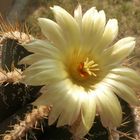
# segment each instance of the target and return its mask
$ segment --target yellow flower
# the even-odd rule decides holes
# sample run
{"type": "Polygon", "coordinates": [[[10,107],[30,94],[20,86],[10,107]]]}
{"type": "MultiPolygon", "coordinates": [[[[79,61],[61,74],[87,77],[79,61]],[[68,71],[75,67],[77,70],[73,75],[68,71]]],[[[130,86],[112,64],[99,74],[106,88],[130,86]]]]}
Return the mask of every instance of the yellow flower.
{"type": "Polygon", "coordinates": [[[113,45],[112,44],[118,33],[118,24],[116,19],[110,19],[106,24],[106,19],[104,11],[102,10],[98,12],[94,6],[86,12],[83,16],[80,4],[74,12],[74,18],[69,13],[59,6],[55,6],[51,8],[55,16],[56,22],[49,19],[41,18],[38,19],[40,27],[44,36],[48,39],[46,40],[35,40],[30,43],[25,45],[25,48],[29,51],[34,53],[22,59],[22,62],[30,65],[24,72],[25,78],[23,82],[30,85],[45,85],[40,92],[44,93],[33,103],[37,105],[44,105],[51,104],[53,106],[48,119],[51,126],[58,118],[57,126],[72,125],[77,120],[80,115],[81,121],[75,133],[76,136],[81,137],[87,134],[93,124],[95,115],[97,113],[99,114],[102,122],[105,127],[116,127],[120,125],[122,118],[122,113],[121,106],[118,100],[117,95],[129,103],[135,105],[139,105],[139,102],[134,92],[129,86],[137,86],[140,82],[140,77],[134,70],[121,66],[122,60],[128,56],[133,50],[135,46],[135,39],[132,37],[123,38],[113,45]]]}

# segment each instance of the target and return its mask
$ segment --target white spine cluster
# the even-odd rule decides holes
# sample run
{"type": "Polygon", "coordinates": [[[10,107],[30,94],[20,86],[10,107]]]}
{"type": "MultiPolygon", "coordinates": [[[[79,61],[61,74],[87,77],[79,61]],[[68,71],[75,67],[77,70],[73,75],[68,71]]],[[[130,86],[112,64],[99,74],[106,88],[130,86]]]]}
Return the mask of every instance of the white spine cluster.
{"type": "Polygon", "coordinates": [[[8,133],[6,134],[4,134],[3,140],[15,140],[20,139],[25,136],[26,136],[28,131],[33,128],[36,128],[39,121],[47,117],[50,109],[48,106],[40,106],[36,109],[33,109],[31,113],[26,114],[25,119],[18,124],[16,124],[14,125],[12,130],[8,131],[8,133]]]}
{"type": "Polygon", "coordinates": [[[23,78],[22,73],[23,72],[19,69],[16,69],[16,68],[12,71],[7,72],[1,69],[0,70],[0,84],[5,83],[3,82],[11,83],[15,83],[13,84],[19,83],[19,81],[23,78]]]}

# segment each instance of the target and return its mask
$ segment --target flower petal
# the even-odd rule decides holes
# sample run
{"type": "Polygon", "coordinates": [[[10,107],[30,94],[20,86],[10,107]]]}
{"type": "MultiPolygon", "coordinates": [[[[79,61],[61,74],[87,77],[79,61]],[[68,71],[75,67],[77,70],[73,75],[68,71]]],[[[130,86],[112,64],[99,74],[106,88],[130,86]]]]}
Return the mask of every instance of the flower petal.
{"type": "Polygon", "coordinates": [[[61,28],[60,27],[60,26],[53,21],[49,19],[43,18],[39,18],[38,21],[40,27],[42,32],[44,35],[45,36],[56,46],[60,48],[65,48],[66,44],[66,43],[63,37],[61,28]]]}
{"type": "Polygon", "coordinates": [[[101,43],[104,43],[102,44],[104,47],[110,44],[111,42],[112,44],[112,42],[116,37],[118,33],[118,21],[115,19],[110,19],[107,23],[104,31],[103,36],[101,40],[101,43]]]}
{"type": "Polygon", "coordinates": [[[112,78],[112,76],[109,77],[111,78],[115,80],[115,79],[127,84],[129,83],[130,86],[134,85],[135,86],[139,86],[140,84],[140,77],[138,73],[132,69],[125,67],[117,67],[119,68],[115,68],[111,70],[111,74],[114,74],[114,78],[112,78]]]}
{"type": "Polygon", "coordinates": [[[96,51],[99,53],[103,51],[106,47],[110,45],[117,36],[118,32],[118,23],[116,19],[110,19],[107,23],[105,27],[105,29],[102,37],[99,44],[96,46],[96,51]]]}
{"type": "Polygon", "coordinates": [[[95,92],[96,94],[97,111],[99,112],[102,122],[105,127],[116,127],[120,126],[122,119],[122,113],[121,106],[117,98],[107,86],[105,86],[102,85],[98,87],[95,92]]]}
{"type": "Polygon", "coordinates": [[[83,103],[81,107],[81,118],[82,116],[81,120],[82,119],[80,123],[77,127],[73,135],[76,137],[82,138],[83,137],[88,133],[93,124],[96,112],[96,104],[95,99],[93,95],[89,93],[89,94],[86,95],[82,97],[83,103]]]}
{"type": "Polygon", "coordinates": [[[81,105],[82,101],[80,99],[83,94],[85,94],[85,92],[83,88],[76,85],[72,84],[71,88],[69,88],[69,89],[66,94],[67,94],[68,97],[66,102],[65,102],[67,105],[67,107],[64,107],[63,111],[60,116],[58,120],[57,127],[62,126],[66,124],[72,125],[71,124],[76,120],[80,113],[81,105]]]}
{"type": "Polygon", "coordinates": [[[106,21],[106,19],[105,14],[103,10],[98,12],[97,11],[94,6],[93,8],[89,9],[84,15],[82,21],[82,26],[83,32],[82,30],[83,39],[82,37],[83,42],[83,46],[87,46],[85,47],[90,46],[92,50],[93,48],[94,50],[93,46],[94,47],[101,41],[99,41],[101,37],[104,30],[105,25],[106,21]]]}
{"type": "Polygon", "coordinates": [[[137,81],[138,82],[140,82],[140,77],[138,73],[132,69],[125,67],[120,67],[113,69],[110,71],[116,74],[128,77],[137,81]]]}
{"type": "Polygon", "coordinates": [[[77,22],[76,21],[67,11],[62,8],[58,6],[53,6],[55,7],[51,8],[53,12],[57,22],[60,26],[61,27],[63,32],[63,36],[67,41],[67,46],[75,45],[79,45],[80,37],[80,29],[77,22]]]}
{"type": "Polygon", "coordinates": [[[32,103],[35,105],[52,105],[52,108],[50,112],[48,120],[48,124],[51,125],[59,118],[59,116],[63,111],[65,107],[64,104],[67,104],[67,102],[69,99],[69,94],[65,93],[67,92],[66,88],[62,88],[61,86],[67,81],[60,81],[59,84],[50,84],[46,86],[44,86],[41,90],[42,94],[37,100],[32,103]]]}
{"type": "Polygon", "coordinates": [[[128,38],[124,38],[120,40],[111,47],[106,50],[106,52],[105,52],[103,57],[107,57],[105,65],[107,64],[118,63],[128,56],[134,49],[135,45],[135,38],[131,37],[126,37],[128,38]]]}
{"type": "Polygon", "coordinates": [[[67,104],[67,107],[64,108],[63,111],[60,116],[57,123],[57,127],[58,127],[68,124],[68,125],[72,125],[72,123],[76,120],[79,115],[81,106],[81,103],[77,95],[75,94],[77,94],[75,90],[72,90],[70,94],[69,92],[69,96],[67,101],[64,102],[67,104]]]}
{"type": "Polygon", "coordinates": [[[59,95],[58,94],[60,93],[57,93],[55,97],[56,98],[57,98],[56,102],[53,105],[52,109],[49,115],[48,124],[51,125],[58,119],[57,126],[57,127],[62,126],[66,124],[71,124],[70,121],[72,120],[69,120],[69,115],[70,117],[72,113],[73,115],[73,110],[70,110],[72,108],[65,107],[64,104],[67,104],[68,106],[70,105],[66,103],[70,100],[69,98],[69,94],[65,93],[63,96],[63,98],[59,95]],[[64,113],[64,109],[65,109],[69,110],[69,111],[62,115],[63,111],[64,113]],[[60,122],[60,118],[61,119],[62,122],[60,122]],[[60,117],[62,116],[62,120],[60,117]],[[59,121],[59,125],[58,123],[59,121]]]}
{"type": "Polygon", "coordinates": [[[46,59],[43,55],[37,54],[32,54],[30,55],[25,57],[17,64],[25,64],[30,65],[36,62],[41,60],[46,59]]]}
{"type": "Polygon", "coordinates": [[[93,33],[94,29],[94,19],[96,22],[97,16],[98,18],[98,13],[95,7],[90,8],[83,16],[82,23],[82,35],[83,35],[82,39],[84,44],[81,45],[86,46],[87,44],[87,43],[91,42],[93,35],[92,35],[94,32],[93,33]],[[90,38],[90,42],[89,40],[90,38]]]}
{"type": "Polygon", "coordinates": [[[140,84],[135,80],[125,76],[117,75],[119,74],[109,73],[106,77],[106,78],[115,80],[119,82],[121,82],[129,86],[135,85],[133,86],[139,86],[140,84]]]}
{"type": "Polygon", "coordinates": [[[22,44],[24,45],[22,46],[30,52],[38,53],[39,50],[39,53],[43,54],[41,53],[45,51],[42,51],[42,49],[46,49],[48,47],[52,47],[52,45],[47,41],[37,39],[35,40],[34,40],[26,44],[22,44]]]}
{"type": "Polygon", "coordinates": [[[77,22],[81,28],[82,24],[82,9],[80,3],[74,11],[74,17],[77,22]]]}
{"type": "Polygon", "coordinates": [[[51,57],[60,59],[60,56],[61,52],[59,51],[60,50],[50,44],[49,42],[45,40],[46,41],[41,40],[37,40],[39,39],[35,40],[27,44],[25,44],[22,46],[30,52],[36,53],[37,54],[44,55],[44,57],[48,57],[46,56],[50,57],[51,55],[51,57]]]}
{"type": "Polygon", "coordinates": [[[135,94],[135,92],[131,89],[133,88],[131,88],[125,84],[122,83],[114,80],[108,79],[107,78],[103,81],[108,84],[108,86],[112,88],[112,89],[117,95],[130,104],[135,105],[140,105],[140,102],[135,94]]]}
{"type": "Polygon", "coordinates": [[[61,97],[68,97],[65,95],[69,95],[67,94],[66,94],[69,90],[70,89],[72,88],[72,84],[70,80],[68,79],[64,79],[66,80],[60,80],[59,82],[55,82],[49,83],[45,86],[42,87],[40,91],[42,93],[43,93],[34,103],[34,104],[39,105],[41,104],[46,105],[55,105],[56,102],[60,102],[61,100],[66,99],[61,97]]]}
{"type": "Polygon", "coordinates": [[[49,59],[51,60],[47,59],[48,60],[44,59],[46,60],[42,60],[35,63],[27,68],[23,73],[26,77],[24,78],[22,82],[30,85],[41,85],[46,84],[51,81],[51,82],[56,81],[58,81],[66,78],[67,76],[67,74],[65,70],[64,72],[63,64],[61,62],[53,60],[49,59]],[[58,71],[61,73],[56,73],[56,71],[58,71]]]}

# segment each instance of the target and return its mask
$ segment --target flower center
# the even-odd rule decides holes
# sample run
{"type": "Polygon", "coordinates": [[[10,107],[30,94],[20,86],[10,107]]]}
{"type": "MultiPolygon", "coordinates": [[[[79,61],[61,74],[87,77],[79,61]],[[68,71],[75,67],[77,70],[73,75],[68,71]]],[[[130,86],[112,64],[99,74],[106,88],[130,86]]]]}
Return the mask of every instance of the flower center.
{"type": "Polygon", "coordinates": [[[85,61],[80,63],[78,67],[78,71],[81,77],[85,78],[89,76],[93,76],[96,77],[97,75],[97,71],[99,71],[100,70],[98,64],[96,64],[93,60],[89,61],[89,60],[87,57],[85,61]]]}

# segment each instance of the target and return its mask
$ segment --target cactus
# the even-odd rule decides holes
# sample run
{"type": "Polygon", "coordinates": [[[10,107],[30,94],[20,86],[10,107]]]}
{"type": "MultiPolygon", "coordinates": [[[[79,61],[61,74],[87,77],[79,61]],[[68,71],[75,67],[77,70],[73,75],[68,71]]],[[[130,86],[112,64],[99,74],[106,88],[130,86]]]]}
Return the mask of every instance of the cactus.
{"type": "MultiPolygon", "coordinates": [[[[42,86],[30,86],[20,83],[20,79],[22,79],[22,70],[27,69],[25,68],[29,66],[19,64],[19,61],[24,57],[30,54],[30,53],[22,47],[22,44],[26,43],[30,41],[34,38],[29,32],[26,25],[21,28],[19,24],[15,22],[15,25],[11,25],[11,24],[4,21],[1,16],[0,24],[1,28],[0,37],[1,35],[0,46],[1,44],[0,53],[1,58],[0,77],[0,113],[0,127],[1,131],[0,132],[2,140],[16,140],[20,139],[27,140],[68,140],[72,139],[72,128],[65,126],[60,128],[56,128],[55,124],[51,126],[48,126],[47,116],[49,115],[49,111],[51,110],[51,106],[40,106],[36,107],[31,104],[41,94],[39,91],[42,86]]],[[[133,110],[128,104],[120,99],[124,114],[123,116],[124,120],[120,128],[109,130],[103,127],[100,121],[99,116],[96,116],[95,123],[88,134],[86,135],[84,139],[93,140],[97,140],[101,139],[108,140],[108,139],[113,140],[118,140],[116,139],[124,140],[130,139],[134,140],[135,130],[135,123],[134,119],[133,110]]]]}

